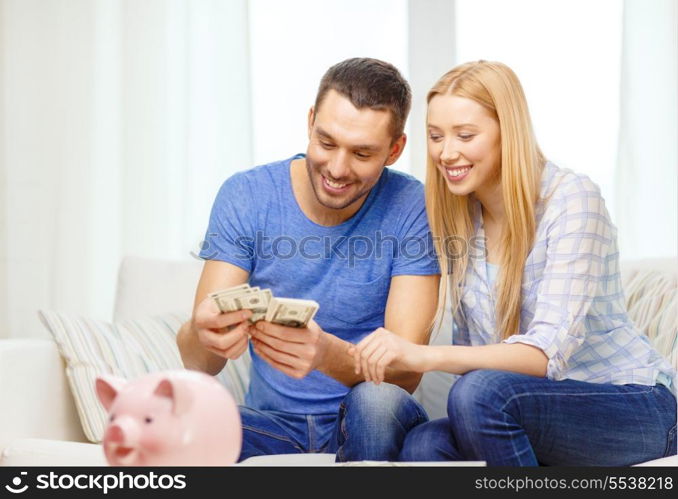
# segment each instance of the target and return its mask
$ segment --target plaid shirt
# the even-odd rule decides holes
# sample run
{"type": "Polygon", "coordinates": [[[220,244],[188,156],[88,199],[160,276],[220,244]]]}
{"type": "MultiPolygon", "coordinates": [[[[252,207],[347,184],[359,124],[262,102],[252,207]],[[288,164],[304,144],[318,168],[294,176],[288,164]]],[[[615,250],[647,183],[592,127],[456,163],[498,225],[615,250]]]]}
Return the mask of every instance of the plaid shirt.
{"type": "MultiPolygon", "coordinates": [[[[540,348],[548,356],[547,377],[553,380],[570,379],[598,383],[653,385],[658,382],[675,389],[671,381],[675,374],[671,366],[650,344],[648,338],[635,327],[627,315],[621,281],[615,228],[611,221],[598,187],[589,178],[547,163],[542,176],[541,199],[536,208],[537,229],[534,246],[526,261],[523,275],[520,332],[503,341],[507,343],[523,343],[540,348]]],[[[473,242],[461,302],[461,312],[455,320],[453,343],[467,345],[493,344],[501,340],[495,324],[495,305],[496,293],[487,270],[484,233],[480,203],[475,200],[475,238],[473,242]]]]}

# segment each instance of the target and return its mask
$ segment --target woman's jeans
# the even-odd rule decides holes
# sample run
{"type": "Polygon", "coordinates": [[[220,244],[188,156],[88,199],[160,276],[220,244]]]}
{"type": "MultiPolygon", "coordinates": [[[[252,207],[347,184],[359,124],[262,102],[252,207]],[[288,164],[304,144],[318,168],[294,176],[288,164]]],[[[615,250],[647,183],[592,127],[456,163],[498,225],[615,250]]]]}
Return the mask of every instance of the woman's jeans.
{"type": "Polygon", "coordinates": [[[425,423],[417,427],[407,435],[399,461],[483,460],[490,466],[580,465],[625,466],[676,454],[676,399],[665,386],[597,384],[570,380],[555,381],[521,374],[494,370],[476,370],[468,373],[457,380],[451,388],[448,399],[448,417],[425,423]]]}
{"type": "Polygon", "coordinates": [[[241,461],[249,457],[261,455],[299,453],[336,453],[336,461],[355,461],[359,460],[396,461],[407,433],[416,426],[428,420],[426,413],[417,401],[405,390],[395,385],[384,383],[378,385],[363,382],[357,385],[348,393],[340,405],[338,413],[305,415],[266,410],[256,410],[241,405],[240,412],[243,429],[243,443],[240,457],[241,461]]]}

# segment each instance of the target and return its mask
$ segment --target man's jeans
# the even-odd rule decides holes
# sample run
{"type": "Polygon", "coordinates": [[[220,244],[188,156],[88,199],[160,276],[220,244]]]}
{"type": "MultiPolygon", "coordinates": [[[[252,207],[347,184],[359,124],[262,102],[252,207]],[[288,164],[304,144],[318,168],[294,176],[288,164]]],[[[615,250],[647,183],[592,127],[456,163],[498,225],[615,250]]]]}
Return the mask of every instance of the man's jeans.
{"type": "Polygon", "coordinates": [[[304,415],[273,411],[261,411],[241,406],[240,411],[243,429],[243,443],[240,460],[259,455],[298,453],[336,453],[336,461],[379,460],[396,461],[408,431],[428,420],[426,412],[410,394],[398,386],[386,383],[378,385],[371,383],[361,383],[353,388],[342,401],[338,414],[304,415]]]}
{"type": "Polygon", "coordinates": [[[676,453],[676,399],[665,386],[595,384],[570,380],[555,381],[514,373],[492,370],[477,370],[464,375],[454,383],[448,397],[448,417],[426,423],[409,432],[400,456],[400,461],[485,460],[488,466],[576,465],[624,466],[662,457],[676,453]]]}

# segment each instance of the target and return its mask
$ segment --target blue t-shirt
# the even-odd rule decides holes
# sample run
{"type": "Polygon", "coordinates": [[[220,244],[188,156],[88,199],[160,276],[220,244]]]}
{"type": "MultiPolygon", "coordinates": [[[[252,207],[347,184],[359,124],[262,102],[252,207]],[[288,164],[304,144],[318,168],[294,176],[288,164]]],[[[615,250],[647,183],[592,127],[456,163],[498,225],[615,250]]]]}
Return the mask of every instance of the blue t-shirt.
{"type": "MultiPolygon", "coordinates": [[[[200,254],[201,258],[229,262],[249,272],[249,285],[270,288],[274,296],[315,300],[321,305],[314,319],[323,330],[354,344],[383,324],[391,277],[399,275],[431,275],[439,273],[426,216],[422,184],[411,176],[386,168],[358,212],[341,224],[328,227],[315,224],[302,212],[293,193],[290,175],[290,162],[304,154],[234,174],[224,182],[214,202],[204,246],[200,254]]],[[[349,388],[316,370],[301,380],[294,379],[268,365],[250,348],[252,363],[246,405],[261,410],[274,410],[303,414],[334,414],[349,388]]]]}

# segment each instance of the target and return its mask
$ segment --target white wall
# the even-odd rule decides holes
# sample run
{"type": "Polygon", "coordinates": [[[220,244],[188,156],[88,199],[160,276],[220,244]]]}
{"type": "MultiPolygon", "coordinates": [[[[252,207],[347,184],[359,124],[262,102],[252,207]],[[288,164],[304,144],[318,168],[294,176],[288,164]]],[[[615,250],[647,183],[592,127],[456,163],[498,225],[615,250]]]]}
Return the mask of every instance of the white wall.
{"type": "Polygon", "coordinates": [[[456,12],[452,0],[350,0],[339,2],[242,0],[0,0],[0,336],[44,336],[35,314],[37,308],[65,310],[110,319],[117,266],[125,253],[162,258],[189,258],[203,236],[214,195],[222,181],[233,172],[306,149],[306,117],[322,73],[335,62],[350,56],[374,56],[394,63],[412,83],[415,104],[407,128],[411,143],[397,166],[424,179],[423,97],[437,77],[459,62],[474,58],[499,59],[514,67],[525,86],[540,141],[546,153],[562,165],[588,173],[602,188],[619,229],[622,258],[675,255],[677,235],[677,29],[675,0],[536,1],[458,0],[456,12]],[[623,23],[621,5],[628,7],[623,23]]]}
{"type": "Polygon", "coordinates": [[[650,257],[676,256],[678,251],[678,3],[674,0],[655,0],[651,3],[641,0],[626,0],[624,16],[624,56],[622,62],[621,124],[618,145],[618,164],[613,176],[619,199],[615,213],[618,226],[621,257],[628,259],[650,257]]]}
{"type": "Polygon", "coordinates": [[[28,334],[26,323],[34,321],[36,305],[52,302],[56,306],[88,307],[87,278],[81,271],[95,255],[92,250],[96,242],[86,237],[91,207],[90,191],[73,189],[73,185],[90,179],[96,174],[90,167],[93,118],[81,102],[93,99],[93,76],[88,66],[93,60],[93,3],[73,1],[68,8],[61,2],[6,1],[2,2],[3,65],[1,73],[3,81],[3,145],[2,158],[6,194],[5,205],[6,215],[4,257],[7,291],[7,315],[3,317],[3,335],[28,334]],[[66,282],[75,283],[71,286],[62,286],[66,282]]]}
{"type": "Polygon", "coordinates": [[[426,174],[427,146],[426,115],[427,111],[426,96],[429,90],[442,75],[456,65],[455,3],[448,0],[409,0],[409,71],[413,97],[412,108],[409,120],[409,137],[408,144],[411,160],[411,173],[424,182],[426,174]]]}
{"type": "Polygon", "coordinates": [[[546,156],[560,166],[587,174],[600,186],[609,208],[614,212],[615,192],[613,180],[619,119],[619,97],[623,2],[616,0],[550,0],[457,0],[457,57],[460,63],[480,59],[501,61],[513,69],[524,87],[537,138],[546,156]]]}
{"type": "Polygon", "coordinates": [[[161,258],[188,259],[203,237],[213,198],[224,178],[251,162],[249,71],[247,37],[247,6],[245,1],[189,0],[0,0],[2,136],[3,218],[0,272],[4,312],[0,318],[0,336],[41,336],[45,334],[35,315],[36,308],[50,308],[105,319],[111,318],[117,268],[123,255],[132,254],[161,258]]]}
{"type": "Polygon", "coordinates": [[[500,60],[514,69],[524,86],[538,139],[546,156],[559,165],[589,175],[600,187],[613,221],[617,226],[621,260],[655,257],[675,257],[678,251],[678,18],[676,0],[549,0],[456,0],[457,58],[459,62],[480,59],[500,60]]]}
{"type": "MultiPolygon", "coordinates": [[[[296,153],[307,151],[307,114],[314,101],[320,79],[331,65],[350,57],[372,57],[385,60],[393,64],[408,78],[407,0],[344,0],[337,2],[306,0],[251,0],[250,5],[250,35],[252,75],[254,162],[260,164],[289,157],[296,153]]],[[[411,170],[408,149],[395,166],[406,171],[411,170]]]]}

